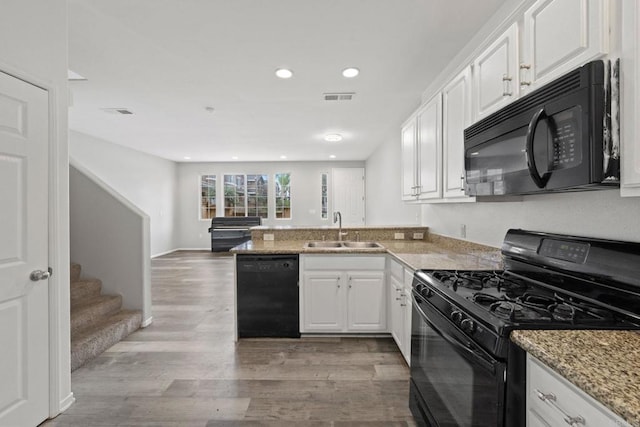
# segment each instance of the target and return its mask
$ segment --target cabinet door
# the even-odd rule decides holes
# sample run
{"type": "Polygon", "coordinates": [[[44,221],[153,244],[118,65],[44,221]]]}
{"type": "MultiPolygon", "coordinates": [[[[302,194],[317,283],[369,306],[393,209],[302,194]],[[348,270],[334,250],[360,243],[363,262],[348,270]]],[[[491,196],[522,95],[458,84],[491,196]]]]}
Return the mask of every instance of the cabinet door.
{"type": "Polygon", "coordinates": [[[402,306],[404,298],[403,295],[403,287],[399,280],[392,276],[391,275],[389,288],[390,298],[390,302],[389,306],[391,311],[390,316],[390,328],[392,336],[402,353],[405,347],[404,336],[404,320],[402,306]]]}
{"type": "Polygon", "coordinates": [[[343,273],[336,271],[324,271],[322,272],[304,272],[303,277],[303,331],[310,332],[331,332],[342,331],[344,328],[344,311],[345,287],[343,273]]]}
{"type": "Polygon", "coordinates": [[[416,152],[416,119],[414,116],[410,121],[406,123],[401,132],[402,183],[402,200],[416,200],[416,163],[417,159],[416,152]]]}
{"type": "Polygon", "coordinates": [[[417,192],[419,199],[430,199],[442,197],[442,138],[441,129],[442,125],[441,116],[441,97],[440,93],[419,110],[417,116],[417,155],[418,157],[417,166],[418,185],[417,192]]]}
{"type": "Polygon", "coordinates": [[[402,315],[404,316],[403,327],[404,328],[403,332],[404,336],[403,338],[404,344],[402,352],[408,365],[410,365],[411,353],[411,341],[412,319],[412,303],[411,288],[406,286],[403,293],[404,295],[404,306],[402,306],[402,315]]]}
{"type": "Polygon", "coordinates": [[[443,90],[443,157],[443,197],[448,198],[458,198],[465,197],[464,190],[464,128],[469,125],[471,108],[470,95],[470,67],[467,67],[448,84],[443,90]]]}
{"type": "Polygon", "coordinates": [[[538,0],[524,14],[524,26],[523,67],[520,78],[523,91],[531,90],[589,61],[607,53],[609,28],[608,21],[609,16],[607,2],[600,0],[538,0]]]}
{"type": "Polygon", "coordinates": [[[519,96],[519,86],[518,73],[519,67],[518,44],[518,30],[516,22],[509,29],[496,40],[474,61],[473,70],[473,85],[474,115],[475,121],[483,118],[514,100],[519,96]]]}
{"type": "Polygon", "coordinates": [[[347,302],[347,329],[350,331],[359,331],[382,332],[386,332],[386,300],[384,272],[347,272],[348,289],[347,302]]]}
{"type": "Polygon", "coordinates": [[[621,157],[622,161],[621,170],[621,193],[622,197],[640,196],[640,65],[638,61],[640,57],[640,6],[634,2],[622,2],[621,5],[623,18],[621,31],[623,47],[623,54],[621,60],[621,73],[622,77],[620,94],[621,100],[620,114],[623,126],[621,126],[622,150],[621,157]]]}

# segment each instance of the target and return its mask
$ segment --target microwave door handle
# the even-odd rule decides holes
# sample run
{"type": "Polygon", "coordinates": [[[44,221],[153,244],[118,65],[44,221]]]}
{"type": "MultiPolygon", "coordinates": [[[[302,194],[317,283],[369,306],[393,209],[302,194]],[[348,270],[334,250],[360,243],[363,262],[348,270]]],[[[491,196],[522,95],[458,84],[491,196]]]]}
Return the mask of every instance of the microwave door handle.
{"type": "Polygon", "coordinates": [[[535,136],[535,131],[539,122],[548,118],[548,117],[543,107],[535,113],[529,124],[526,136],[526,144],[525,151],[529,173],[534,182],[538,188],[544,188],[546,185],[551,175],[551,172],[545,172],[542,177],[539,174],[536,166],[533,148],[535,136]]]}

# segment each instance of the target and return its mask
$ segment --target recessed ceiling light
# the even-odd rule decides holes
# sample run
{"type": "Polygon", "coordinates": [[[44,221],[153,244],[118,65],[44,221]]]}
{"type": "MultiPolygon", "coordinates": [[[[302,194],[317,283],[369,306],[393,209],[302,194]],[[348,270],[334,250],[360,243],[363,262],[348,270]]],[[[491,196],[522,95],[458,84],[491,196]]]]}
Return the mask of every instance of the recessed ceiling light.
{"type": "Polygon", "coordinates": [[[288,79],[292,77],[293,75],[293,71],[285,68],[280,68],[275,71],[276,76],[282,79],[288,79]]]}
{"type": "Polygon", "coordinates": [[[329,158],[334,159],[336,158],[336,155],[330,155],[329,158]]]}
{"type": "Polygon", "coordinates": [[[356,77],[359,73],[359,69],[354,67],[348,67],[350,68],[346,68],[342,71],[342,75],[347,78],[351,78],[356,77]]]}
{"type": "Polygon", "coordinates": [[[184,156],[184,158],[183,156],[184,160],[189,160],[192,158],[188,156],[184,156]]]}
{"type": "Polygon", "coordinates": [[[288,157],[286,155],[282,155],[281,154],[280,159],[285,159],[288,157]]]}
{"type": "Polygon", "coordinates": [[[342,135],[338,134],[328,134],[324,137],[325,141],[332,142],[338,142],[342,140],[343,139],[342,135]]]}
{"type": "Polygon", "coordinates": [[[232,160],[238,160],[238,157],[236,156],[232,156],[232,160]]]}

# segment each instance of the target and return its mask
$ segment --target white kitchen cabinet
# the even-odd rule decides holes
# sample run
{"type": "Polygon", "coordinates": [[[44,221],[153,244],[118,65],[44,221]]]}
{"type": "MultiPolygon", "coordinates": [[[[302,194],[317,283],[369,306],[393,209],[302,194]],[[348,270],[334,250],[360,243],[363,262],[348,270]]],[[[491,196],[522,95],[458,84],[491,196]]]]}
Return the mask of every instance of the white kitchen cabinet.
{"type": "Polygon", "coordinates": [[[519,71],[518,27],[515,22],[483,52],[473,61],[473,116],[476,121],[481,119],[516,99],[519,95],[519,71]]]}
{"type": "Polygon", "coordinates": [[[640,6],[635,2],[622,2],[620,6],[622,18],[621,35],[622,39],[621,72],[621,88],[620,92],[621,100],[621,157],[622,161],[621,168],[621,193],[622,197],[640,196],[640,66],[637,62],[640,58],[640,6]]]}
{"type": "Polygon", "coordinates": [[[418,110],[405,124],[402,129],[401,139],[402,161],[402,199],[408,201],[441,198],[442,192],[441,166],[442,162],[441,150],[442,146],[441,123],[441,98],[438,94],[418,110]]]}
{"type": "Polygon", "coordinates": [[[387,330],[386,313],[386,289],[383,270],[378,272],[346,272],[347,286],[347,330],[353,332],[379,332],[387,330]]]}
{"type": "Polygon", "coordinates": [[[537,0],[524,14],[522,61],[520,71],[520,84],[523,92],[530,91],[591,60],[605,55],[609,48],[609,13],[608,2],[600,0],[537,0]]]}
{"type": "Polygon", "coordinates": [[[389,281],[389,298],[391,315],[390,318],[390,326],[391,334],[402,353],[405,346],[404,321],[403,308],[401,305],[404,299],[403,290],[404,292],[404,286],[397,278],[391,275],[389,281]]]}
{"type": "Polygon", "coordinates": [[[344,329],[344,287],[342,271],[314,271],[303,273],[304,298],[303,301],[303,320],[302,325],[305,331],[339,332],[344,329]]]}
{"type": "Polygon", "coordinates": [[[470,124],[471,118],[471,67],[469,65],[444,87],[442,93],[443,125],[443,197],[449,199],[465,199],[469,201],[474,200],[464,195],[464,129],[470,124]]]}
{"type": "Polygon", "coordinates": [[[410,269],[404,267],[399,263],[391,258],[389,258],[389,290],[388,294],[390,315],[389,322],[389,329],[396,343],[407,363],[410,364],[411,342],[411,318],[412,314],[411,297],[411,288],[413,273],[410,269]]]}
{"type": "Polygon", "coordinates": [[[343,333],[352,332],[387,332],[387,313],[385,275],[385,256],[319,255],[301,255],[301,287],[300,291],[301,323],[301,332],[343,333]]]}
{"type": "Polygon", "coordinates": [[[589,427],[614,426],[629,427],[631,426],[599,402],[549,368],[533,356],[527,354],[527,427],[572,425],[589,427]],[[573,425],[569,421],[574,421],[573,425]]]}

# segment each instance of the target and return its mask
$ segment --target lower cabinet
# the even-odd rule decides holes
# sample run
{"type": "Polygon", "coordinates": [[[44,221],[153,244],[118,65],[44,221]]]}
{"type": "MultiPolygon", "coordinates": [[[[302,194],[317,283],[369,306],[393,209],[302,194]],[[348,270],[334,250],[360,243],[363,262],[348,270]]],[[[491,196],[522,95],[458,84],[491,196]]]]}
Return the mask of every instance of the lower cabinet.
{"type": "Polygon", "coordinates": [[[410,364],[411,344],[411,324],[412,318],[411,287],[413,272],[405,268],[399,263],[389,258],[389,308],[390,312],[389,327],[391,334],[407,363],[410,364]]]}
{"type": "Polygon", "coordinates": [[[302,259],[301,288],[301,332],[372,332],[387,332],[387,298],[384,267],[386,256],[312,255],[303,255],[302,259]]]}
{"type": "Polygon", "coordinates": [[[597,401],[545,365],[534,357],[527,354],[527,427],[551,427],[564,425],[601,427],[608,426],[631,426],[597,401]]]}

